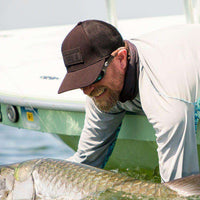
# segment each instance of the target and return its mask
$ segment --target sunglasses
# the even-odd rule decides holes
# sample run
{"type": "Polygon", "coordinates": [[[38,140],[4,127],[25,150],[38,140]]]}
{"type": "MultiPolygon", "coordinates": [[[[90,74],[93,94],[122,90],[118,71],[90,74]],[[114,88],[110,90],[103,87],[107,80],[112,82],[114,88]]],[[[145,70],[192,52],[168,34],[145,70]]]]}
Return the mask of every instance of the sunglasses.
{"type": "Polygon", "coordinates": [[[97,78],[92,84],[96,83],[102,79],[103,79],[104,76],[106,72],[107,68],[112,61],[114,57],[114,56],[111,55],[111,56],[107,58],[100,73],[97,78]]]}

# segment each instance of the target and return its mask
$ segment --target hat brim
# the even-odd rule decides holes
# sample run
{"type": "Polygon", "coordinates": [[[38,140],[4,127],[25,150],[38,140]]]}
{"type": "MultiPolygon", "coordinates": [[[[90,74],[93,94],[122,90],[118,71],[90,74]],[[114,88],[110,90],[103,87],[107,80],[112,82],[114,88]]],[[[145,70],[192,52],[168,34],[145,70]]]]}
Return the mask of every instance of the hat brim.
{"type": "Polygon", "coordinates": [[[97,78],[101,71],[103,67],[104,61],[105,63],[105,58],[98,62],[85,68],[81,70],[76,71],[67,73],[62,82],[58,91],[58,94],[75,89],[82,88],[88,86],[94,82],[97,78]]]}

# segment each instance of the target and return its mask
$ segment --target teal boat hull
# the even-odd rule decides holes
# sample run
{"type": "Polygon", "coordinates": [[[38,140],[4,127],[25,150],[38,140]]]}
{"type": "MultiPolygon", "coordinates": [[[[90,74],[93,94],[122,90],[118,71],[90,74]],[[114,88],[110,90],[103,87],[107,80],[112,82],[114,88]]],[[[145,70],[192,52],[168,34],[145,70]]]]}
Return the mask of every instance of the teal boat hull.
{"type": "MultiPolygon", "coordinates": [[[[151,124],[147,120],[146,116],[139,114],[133,114],[127,113],[124,119],[122,125],[115,147],[111,156],[107,164],[106,163],[106,168],[111,169],[130,169],[137,168],[154,170],[158,167],[158,163],[157,148],[156,141],[155,132],[151,124]]],[[[32,110],[27,108],[26,109],[22,106],[16,106],[19,116],[18,121],[14,123],[9,120],[7,112],[7,104],[1,104],[1,108],[2,122],[0,123],[10,126],[34,130],[42,132],[46,132],[58,135],[67,145],[76,151],[78,146],[79,139],[84,123],[85,111],[64,111],[44,109],[36,109],[32,108],[32,110]],[[33,118],[29,118],[31,114],[32,112],[33,118]]],[[[198,149],[200,153],[200,138],[197,132],[197,137],[198,149]]],[[[198,126],[198,131],[199,133],[199,124],[198,126]]]]}

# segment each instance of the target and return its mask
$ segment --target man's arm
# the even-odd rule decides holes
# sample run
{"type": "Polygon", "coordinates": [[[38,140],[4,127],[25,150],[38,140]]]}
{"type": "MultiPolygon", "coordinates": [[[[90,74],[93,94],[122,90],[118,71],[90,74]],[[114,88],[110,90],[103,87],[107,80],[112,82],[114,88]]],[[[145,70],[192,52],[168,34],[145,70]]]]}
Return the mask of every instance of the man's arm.
{"type": "MultiPolygon", "coordinates": [[[[167,182],[175,179],[180,178],[194,174],[199,173],[199,166],[196,140],[194,115],[195,113],[194,104],[185,101],[180,99],[166,96],[158,92],[158,91],[151,82],[144,69],[141,71],[140,88],[140,95],[143,108],[146,115],[149,121],[155,129],[156,141],[158,146],[157,150],[159,159],[159,169],[161,177],[162,182],[167,182]]],[[[186,95],[190,95],[190,93],[186,93],[186,95]]]]}
{"type": "Polygon", "coordinates": [[[71,161],[82,163],[98,167],[103,168],[108,160],[108,159],[111,154],[115,144],[125,112],[117,107],[113,108],[110,113],[106,113],[102,112],[97,108],[92,100],[88,97],[86,101],[86,113],[84,127],[82,131],[81,136],[79,142],[78,149],[74,156],[69,159],[71,161]]]}

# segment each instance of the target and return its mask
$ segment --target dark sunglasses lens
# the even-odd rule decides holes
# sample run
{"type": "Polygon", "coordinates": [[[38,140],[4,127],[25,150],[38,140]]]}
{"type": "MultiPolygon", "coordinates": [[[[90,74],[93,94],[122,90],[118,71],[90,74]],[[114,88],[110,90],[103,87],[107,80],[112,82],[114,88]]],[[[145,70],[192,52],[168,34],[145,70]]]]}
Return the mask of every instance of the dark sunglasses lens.
{"type": "Polygon", "coordinates": [[[103,68],[101,72],[97,78],[93,83],[93,84],[99,81],[104,77],[105,73],[106,70],[108,66],[114,57],[115,56],[111,56],[107,58],[104,64],[103,68]]]}
{"type": "Polygon", "coordinates": [[[101,80],[104,76],[104,72],[102,70],[101,72],[97,78],[94,82],[95,83],[101,80]]]}

